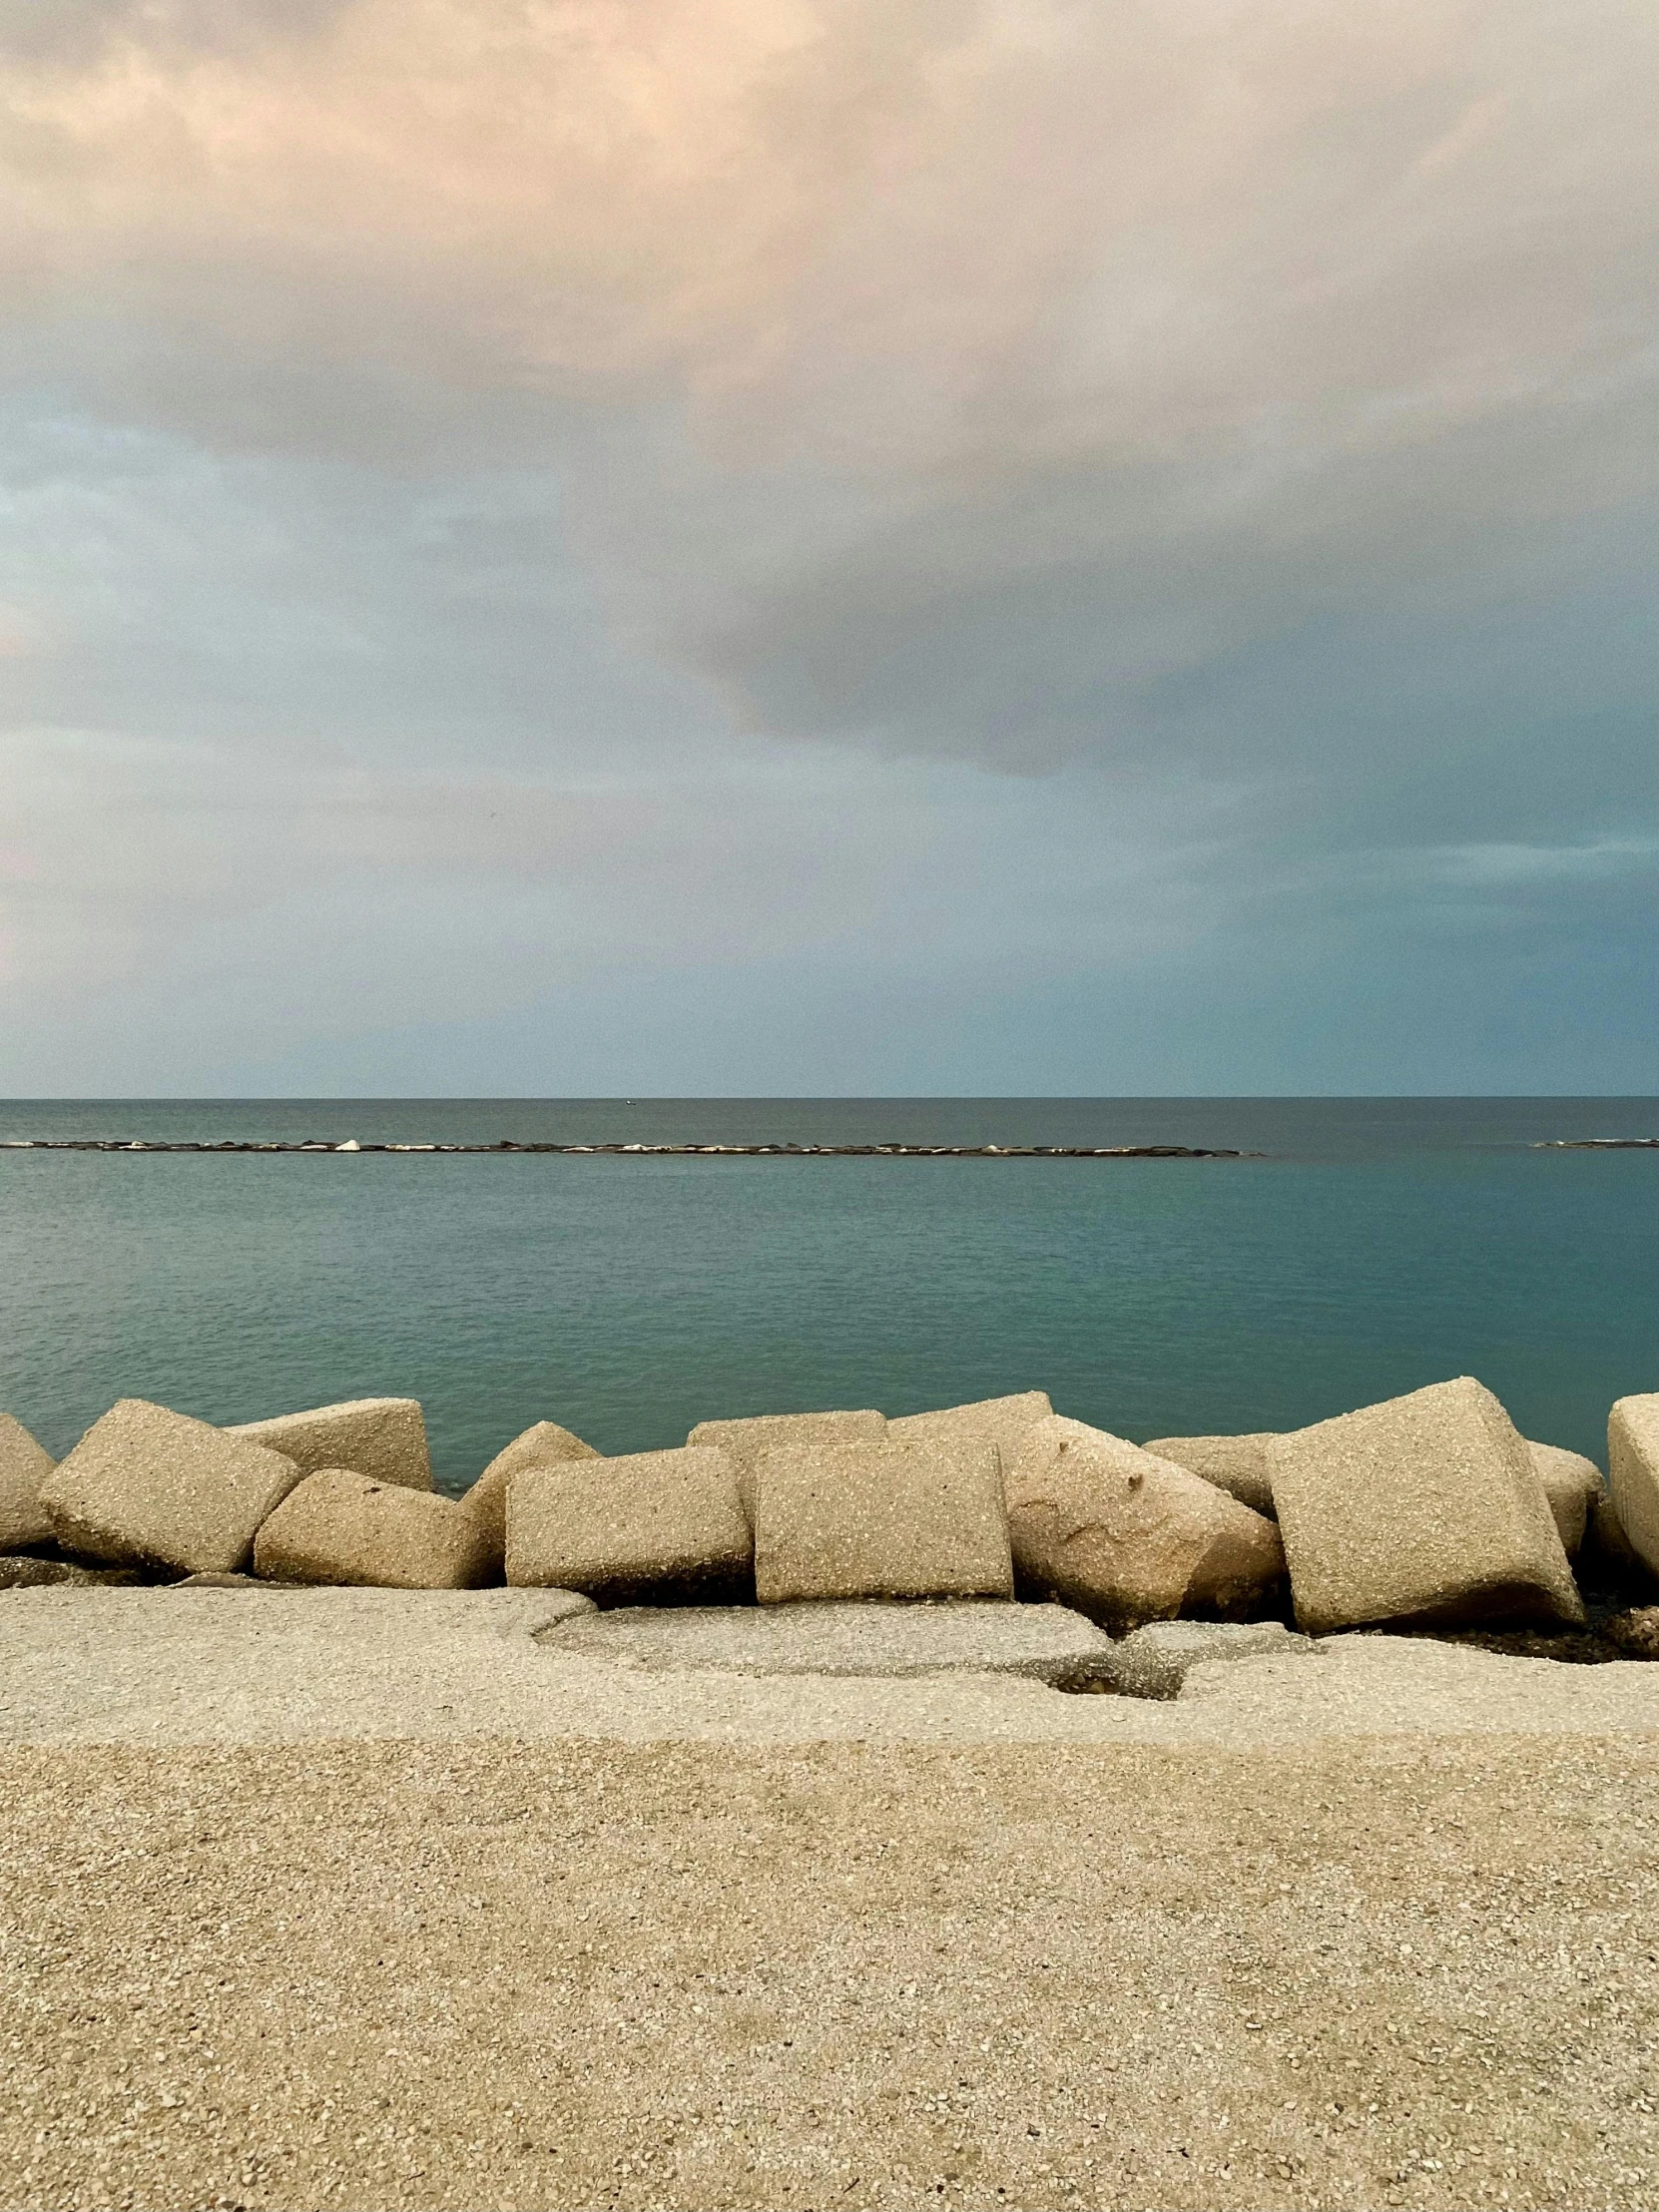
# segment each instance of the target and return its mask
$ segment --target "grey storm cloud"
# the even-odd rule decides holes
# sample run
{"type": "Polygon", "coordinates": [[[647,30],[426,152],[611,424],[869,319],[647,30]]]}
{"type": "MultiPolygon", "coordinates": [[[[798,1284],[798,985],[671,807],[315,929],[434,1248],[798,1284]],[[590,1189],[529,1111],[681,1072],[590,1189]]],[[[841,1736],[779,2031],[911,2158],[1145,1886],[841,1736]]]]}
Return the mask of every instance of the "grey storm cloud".
{"type": "MultiPolygon", "coordinates": [[[[1223,932],[1254,934],[1262,990],[1309,946],[1449,944],[1478,989],[1479,941],[1630,944],[1653,863],[1651,571],[1659,369],[1654,25],[1626,0],[0,0],[0,691],[7,729],[0,872],[18,1087],[36,1064],[105,1075],[131,1043],[121,993],[229,1081],[263,1032],[340,1037],[362,1020],[349,973],[320,974],[327,944],[350,941],[361,991],[428,1030],[609,975],[642,1028],[701,962],[732,1025],[779,960],[814,963],[828,1004],[867,998],[847,1082],[874,1086],[915,999],[1081,1004],[1136,971],[1176,1009],[1223,932]]],[[[981,1075],[988,1087],[1045,1087],[1014,1016],[981,1075]]],[[[585,1081],[652,1079],[600,1051],[585,1081]]],[[[1312,1054],[1283,1079],[1343,1082],[1312,1054]]]]}

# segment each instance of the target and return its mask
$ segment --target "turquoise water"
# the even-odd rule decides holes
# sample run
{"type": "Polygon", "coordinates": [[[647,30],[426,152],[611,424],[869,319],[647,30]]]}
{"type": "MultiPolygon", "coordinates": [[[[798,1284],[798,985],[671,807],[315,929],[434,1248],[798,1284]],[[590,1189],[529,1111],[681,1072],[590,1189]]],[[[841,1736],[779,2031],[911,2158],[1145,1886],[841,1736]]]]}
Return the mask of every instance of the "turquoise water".
{"type": "Polygon", "coordinates": [[[1659,1386],[1659,1154],[1530,1151],[1547,1137],[1659,1135],[1655,1100],[906,1100],[885,1101],[4,1102],[0,1134],[428,1140],[1166,1143],[1244,1147],[1267,1157],[1235,1161],[654,1160],[533,1156],[126,1156],[0,1152],[0,1402],[60,1453],[116,1395],[141,1394],[213,1420],[243,1419],[356,1394],[407,1393],[423,1399],[441,1479],[461,1487],[513,1433],[552,1417],[613,1452],[679,1441],[700,1417],[801,1406],[877,1404],[890,1412],[1041,1385],[1064,1410],[1128,1435],[1291,1426],[1465,1371],[1490,1383],[1529,1434],[1603,1456],[1606,1407],[1616,1395],[1659,1386]]]}

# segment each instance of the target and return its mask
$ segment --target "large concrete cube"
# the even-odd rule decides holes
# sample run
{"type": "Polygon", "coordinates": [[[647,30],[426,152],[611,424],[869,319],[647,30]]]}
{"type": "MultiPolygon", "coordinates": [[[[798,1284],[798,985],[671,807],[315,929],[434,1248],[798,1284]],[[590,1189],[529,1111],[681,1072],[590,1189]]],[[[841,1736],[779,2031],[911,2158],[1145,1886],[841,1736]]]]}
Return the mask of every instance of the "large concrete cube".
{"type": "Polygon", "coordinates": [[[47,1542],[53,1537],[52,1526],[41,1501],[41,1485],[52,1472],[55,1462],[29,1431],[11,1416],[0,1412],[0,1553],[47,1542]]]}
{"type": "Polygon", "coordinates": [[[763,1453],[754,1469],[756,1595],[764,1603],[811,1599],[1012,1596],[1013,1581],[999,1454],[993,1442],[966,1437],[905,1442],[883,1437],[866,1441],[794,1442],[763,1453]]]}
{"type": "Polygon", "coordinates": [[[434,1487],[421,1403],[411,1398],[382,1397],[346,1401],[234,1426],[224,1432],[248,1437],[285,1455],[307,1474],[326,1468],[347,1468],[383,1482],[428,1492],[434,1487]]]}
{"type": "Polygon", "coordinates": [[[496,1455],[462,1497],[460,1501],[489,1539],[498,1560],[504,1552],[508,1489],[517,1475],[528,1467],[546,1465],[563,1459],[594,1460],[602,1455],[574,1433],[551,1421],[540,1421],[519,1434],[496,1455]]]}
{"type": "Polygon", "coordinates": [[[730,1454],[710,1444],[605,1458],[569,1456],[525,1467],[515,1474],[507,1494],[505,1564],[509,1583],[566,1588],[612,1603],[694,1598],[707,1602],[748,1598],[752,1584],[752,1536],[739,1494],[738,1468],[730,1454]]]}
{"type": "Polygon", "coordinates": [[[1004,1466],[1012,1461],[1026,1432],[1037,1420],[1051,1416],[1053,1408],[1046,1391],[1034,1390],[887,1419],[886,1432],[891,1440],[912,1443],[962,1439],[990,1441],[998,1447],[1004,1466]]]}
{"type": "Polygon", "coordinates": [[[409,1589],[459,1589],[479,1586],[490,1574],[493,1550],[472,1516],[455,1500],[343,1469],[321,1469],[301,1480],[260,1530],[254,1545],[254,1569],[261,1578],[276,1581],[409,1589]]]}
{"type": "Polygon", "coordinates": [[[717,1447],[727,1452],[737,1464],[741,1499],[752,1523],[754,1511],[754,1472],[760,1456],[773,1449],[796,1445],[827,1446],[830,1444],[875,1441],[885,1435],[887,1423],[882,1412],[872,1409],[806,1412],[704,1420],[691,1429],[687,1445],[717,1447]]]}
{"type": "Polygon", "coordinates": [[[1541,1483],[1564,1548],[1570,1558],[1578,1552],[1584,1538],[1591,1506],[1605,1491],[1600,1471],[1592,1460],[1565,1448],[1528,1441],[1527,1449],[1541,1483]]]}
{"type": "Polygon", "coordinates": [[[1608,1431],[1610,1491],[1618,1519],[1633,1550],[1651,1571],[1659,1575],[1659,1392],[1622,1397],[1611,1409],[1608,1431]]]}
{"type": "Polygon", "coordinates": [[[1527,1446],[1492,1393],[1471,1378],[1462,1378],[1278,1436],[1272,1447],[1274,1491],[1300,1624],[1315,1632],[1389,1620],[1442,1624],[1535,1619],[1582,1620],[1582,1608],[1553,1514],[1527,1446]]]}
{"type": "Polygon", "coordinates": [[[245,1436],[228,1432],[147,1401],[125,1398],[95,1422],[65,1459],[42,1481],[41,1500],[58,1541],[66,1548],[103,1559],[175,1566],[183,1572],[228,1571],[242,1566],[261,1526],[301,1477],[294,1460],[245,1436]]]}
{"type": "Polygon", "coordinates": [[[1185,1613],[1232,1614],[1250,1610],[1283,1574],[1285,1560],[1274,1524],[1190,1469],[1085,1423],[1056,1416],[1033,1425],[1005,1480],[1013,1555],[1022,1585],[1051,1593],[1106,1625],[1124,1628],[1185,1613]]]}
{"type": "Polygon", "coordinates": [[[1252,1509],[1270,1518],[1275,1517],[1269,1455],[1275,1432],[1248,1432],[1232,1435],[1171,1436],[1149,1440],[1143,1448],[1157,1456],[1187,1467],[1252,1509]]]}

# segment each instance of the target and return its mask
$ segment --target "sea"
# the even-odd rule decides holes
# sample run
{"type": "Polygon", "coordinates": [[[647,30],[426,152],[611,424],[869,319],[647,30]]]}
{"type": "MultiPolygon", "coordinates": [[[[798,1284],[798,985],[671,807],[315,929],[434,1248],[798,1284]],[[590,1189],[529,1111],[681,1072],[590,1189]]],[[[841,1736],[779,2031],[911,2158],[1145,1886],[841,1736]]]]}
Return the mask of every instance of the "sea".
{"type": "Polygon", "coordinates": [[[1487,1382],[1528,1435],[1604,1458],[1607,1408],[1620,1394],[1659,1389],[1659,1151],[1537,1149],[1559,1139],[1659,1137],[1655,1098],[1108,1099],[894,1099],[0,1101],[0,1136],[212,1141],[1150,1145],[1236,1148],[1233,1159],[766,1158],[340,1153],[250,1156],[0,1150],[0,1403],[59,1455],[117,1396],[139,1395],[221,1423],[362,1395],[414,1395],[423,1403],[440,1486],[460,1490],[517,1431],[552,1418],[612,1454],[677,1444],[702,1417],[872,1405],[892,1414],[1041,1386],[1059,1410],[1127,1436],[1290,1428],[1463,1373],[1487,1382]]]}

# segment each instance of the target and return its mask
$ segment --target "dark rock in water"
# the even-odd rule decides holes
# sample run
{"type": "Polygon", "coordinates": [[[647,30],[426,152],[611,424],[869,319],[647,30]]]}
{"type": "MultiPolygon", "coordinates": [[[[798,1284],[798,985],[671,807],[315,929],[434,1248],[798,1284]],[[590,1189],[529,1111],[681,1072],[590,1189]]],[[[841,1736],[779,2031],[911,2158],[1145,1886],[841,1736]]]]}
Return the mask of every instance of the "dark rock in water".
{"type": "Polygon", "coordinates": [[[1619,1656],[1627,1659],[1659,1661],[1659,1606],[1650,1605],[1610,1616],[1603,1624],[1603,1634],[1616,1646],[1619,1656]]]}
{"type": "Polygon", "coordinates": [[[63,1586],[138,1586],[148,1579],[135,1568],[88,1567],[72,1561],[29,1554],[0,1554],[0,1590],[63,1586]]]}

